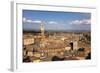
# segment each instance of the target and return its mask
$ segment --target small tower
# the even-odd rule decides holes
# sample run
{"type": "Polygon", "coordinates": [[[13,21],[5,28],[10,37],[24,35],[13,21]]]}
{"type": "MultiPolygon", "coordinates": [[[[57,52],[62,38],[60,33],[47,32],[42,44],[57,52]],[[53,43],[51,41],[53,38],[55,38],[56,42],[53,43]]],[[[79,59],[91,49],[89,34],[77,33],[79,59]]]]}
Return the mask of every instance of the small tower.
{"type": "Polygon", "coordinates": [[[76,41],[72,41],[70,42],[71,50],[77,50],[78,48],[78,42],[76,41]]]}
{"type": "Polygon", "coordinates": [[[76,41],[74,41],[73,45],[73,49],[76,50],[78,50],[78,42],[76,41]]]}

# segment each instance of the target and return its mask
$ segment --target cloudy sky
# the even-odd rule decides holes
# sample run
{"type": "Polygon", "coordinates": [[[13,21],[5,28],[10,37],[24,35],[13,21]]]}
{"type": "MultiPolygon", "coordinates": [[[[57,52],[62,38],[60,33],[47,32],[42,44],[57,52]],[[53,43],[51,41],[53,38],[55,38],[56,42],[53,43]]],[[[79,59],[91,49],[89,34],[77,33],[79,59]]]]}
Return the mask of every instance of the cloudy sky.
{"type": "Polygon", "coordinates": [[[86,13],[72,12],[62,12],[48,11],[43,11],[29,10],[23,10],[23,21],[22,19],[23,25],[23,29],[26,30],[40,30],[40,24],[43,23],[45,28],[45,30],[55,30],[59,31],[60,29],[60,31],[75,30],[90,30],[91,28],[91,15],[90,13],[86,13]]]}

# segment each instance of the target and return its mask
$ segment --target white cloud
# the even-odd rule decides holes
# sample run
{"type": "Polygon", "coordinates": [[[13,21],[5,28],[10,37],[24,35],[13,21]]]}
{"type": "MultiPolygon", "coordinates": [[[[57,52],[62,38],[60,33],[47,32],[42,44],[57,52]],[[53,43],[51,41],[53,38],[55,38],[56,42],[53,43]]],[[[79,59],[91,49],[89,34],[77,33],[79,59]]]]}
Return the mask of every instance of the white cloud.
{"type": "Polygon", "coordinates": [[[42,21],[38,20],[34,20],[26,19],[24,16],[23,21],[23,22],[30,23],[42,23],[42,21]]]}
{"type": "Polygon", "coordinates": [[[26,20],[26,22],[30,23],[34,23],[33,22],[32,20],[26,20]]]}
{"type": "MultiPolygon", "coordinates": [[[[40,20],[31,20],[24,17],[23,18],[23,22],[26,23],[38,23],[39,24],[43,22],[40,20]]],[[[49,21],[46,23],[51,24],[57,24],[57,22],[53,21],[49,21]]]]}
{"type": "Polygon", "coordinates": [[[91,20],[89,19],[84,19],[82,20],[75,20],[71,22],[70,23],[70,24],[81,25],[86,25],[84,24],[88,25],[86,24],[91,24],[91,20]]]}
{"type": "Polygon", "coordinates": [[[26,22],[26,18],[24,16],[23,21],[24,22],[26,22]]]}
{"type": "Polygon", "coordinates": [[[47,23],[52,24],[56,24],[58,23],[54,21],[50,21],[47,23]]]}
{"type": "Polygon", "coordinates": [[[41,23],[43,22],[39,20],[35,20],[35,21],[32,22],[34,23],[41,23]]]}

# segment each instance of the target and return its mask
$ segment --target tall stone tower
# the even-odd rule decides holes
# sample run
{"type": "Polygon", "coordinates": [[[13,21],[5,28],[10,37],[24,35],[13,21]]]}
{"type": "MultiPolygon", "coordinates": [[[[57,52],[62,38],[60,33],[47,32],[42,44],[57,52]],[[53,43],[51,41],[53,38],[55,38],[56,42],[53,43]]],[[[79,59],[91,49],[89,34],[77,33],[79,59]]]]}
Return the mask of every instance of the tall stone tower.
{"type": "Polygon", "coordinates": [[[44,28],[43,21],[40,26],[41,34],[41,47],[42,47],[46,46],[44,45],[45,43],[44,44],[45,38],[44,32],[44,28]]]}

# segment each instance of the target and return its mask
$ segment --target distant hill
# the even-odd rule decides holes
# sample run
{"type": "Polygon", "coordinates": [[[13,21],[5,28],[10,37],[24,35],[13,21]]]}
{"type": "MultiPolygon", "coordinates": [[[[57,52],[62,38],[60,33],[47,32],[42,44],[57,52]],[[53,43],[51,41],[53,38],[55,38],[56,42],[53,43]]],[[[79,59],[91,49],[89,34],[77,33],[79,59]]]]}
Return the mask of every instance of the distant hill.
{"type": "MultiPolygon", "coordinates": [[[[92,32],[89,30],[45,30],[45,32],[92,32]]],[[[36,33],[40,33],[42,31],[38,30],[23,30],[23,32],[29,32],[36,33]]]]}

